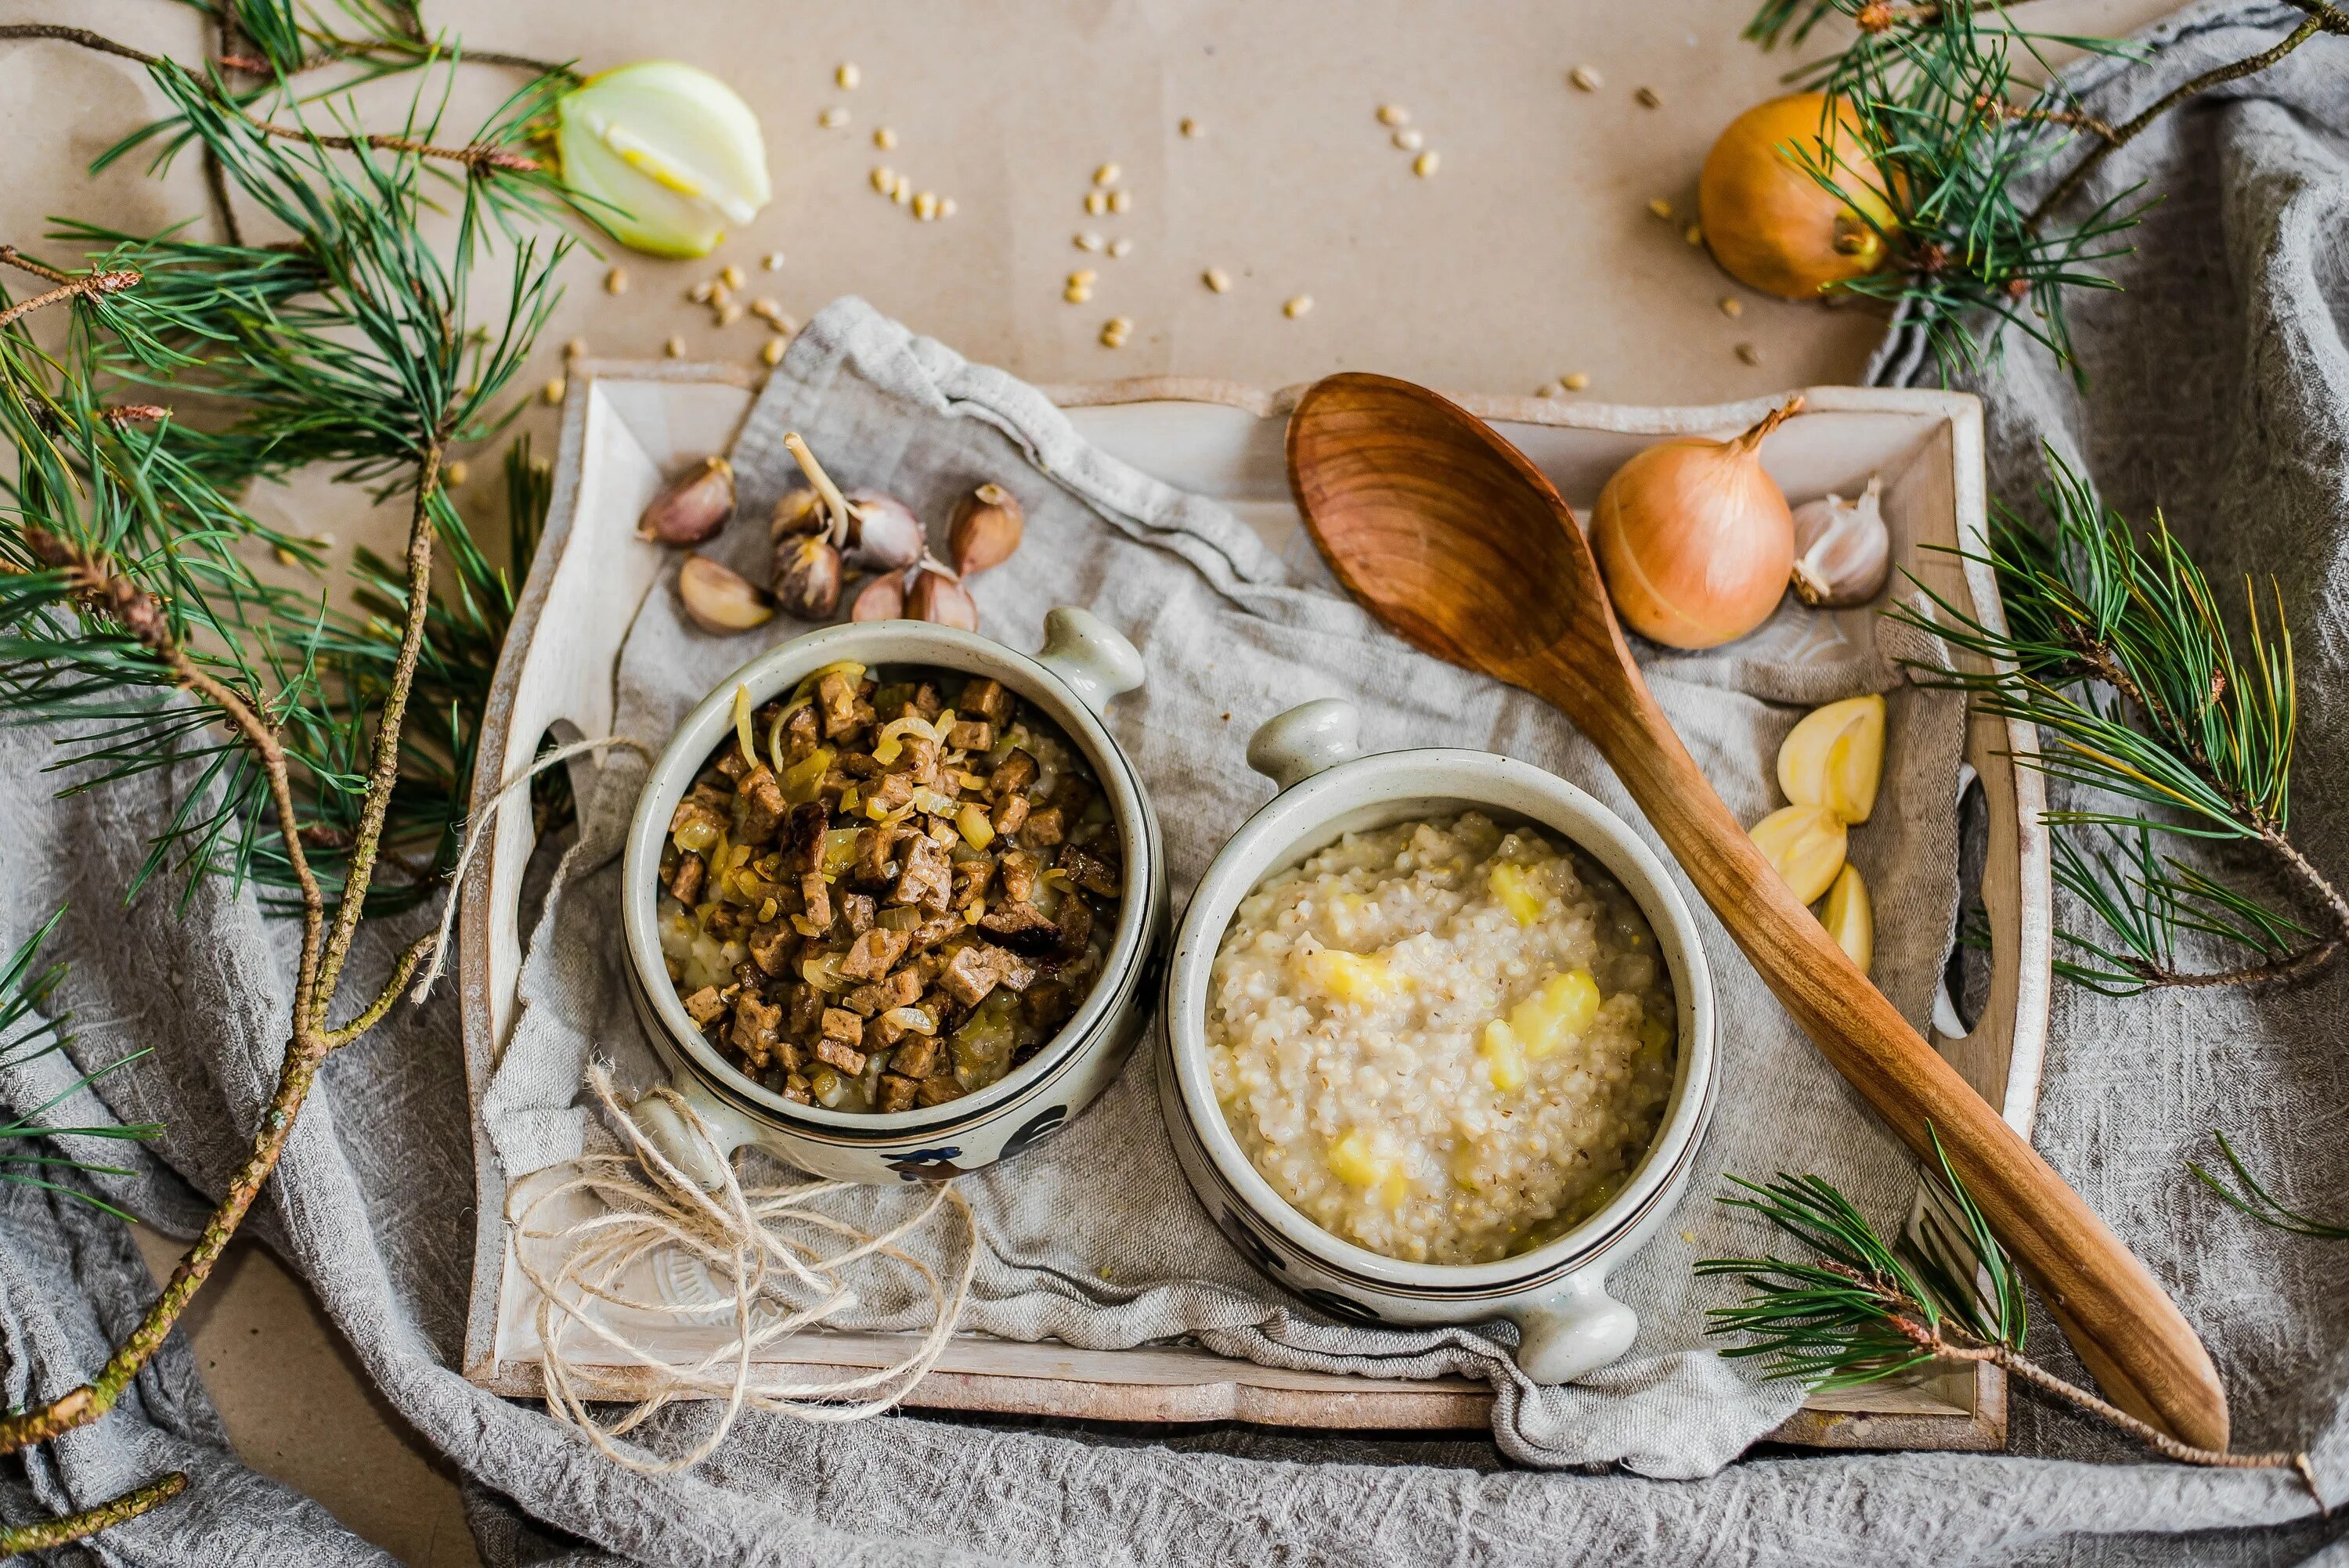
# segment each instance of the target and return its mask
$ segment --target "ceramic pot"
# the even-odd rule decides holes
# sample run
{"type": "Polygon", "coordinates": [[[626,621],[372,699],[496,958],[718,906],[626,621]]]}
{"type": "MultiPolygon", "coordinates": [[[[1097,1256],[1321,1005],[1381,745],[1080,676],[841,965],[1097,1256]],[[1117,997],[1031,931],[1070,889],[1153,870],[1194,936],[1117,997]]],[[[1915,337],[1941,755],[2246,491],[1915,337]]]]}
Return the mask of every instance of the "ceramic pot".
{"type": "Polygon", "coordinates": [[[1621,1357],[1638,1330],[1634,1312],[1607,1294],[1606,1278],[1665,1223],[1685,1190],[1713,1106],[1717,1075],[1712,983],[1694,923],[1661,861],[1621,820],[1583,791],[1534,766],[1485,752],[1438,748],[1361,756],[1355,746],[1356,714],[1350,704],[1327,698],[1288,710],[1257,730],[1247,758],[1280,791],[1231,837],[1197,885],[1176,933],[1161,1005],[1167,1057],[1158,1078],[1163,1108],[1185,1175],[1217,1225],[1267,1277],[1333,1317],[1366,1324],[1419,1327],[1512,1318],[1519,1328],[1518,1366],[1537,1383],[1565,1383],[1621,1357]],[[1215,954],[1239,903],[1268,878],[1350,833],[1475,808],[1503,822],[1528,822],[1584,850],[1619,881],[1647,916],[1671,978],[1679,1012],[1676,1079],[1651,1148],[1613,1199],[1578,1226],[1536,1248],[1497,1262],[1456,1265],[1394,1261],[1320,1229],[1278,1193],[1240,1150],[1215,1095],[1207,1064],[1205,1026],[1215,954]]]}
{"type": "Polygon", "coordinates": [[[621,912],[634,1004],[670,1072],[670,1085],[718,1137],[719,1151],[692,1138],[675,1108],[655,1094],[636,1101],[631,1115],[665,1153],[705,1186],[719,1185],[722,1160],[738,1148],[755,1145],[817,1176],[871,1182],[943,1179],[1007,1160],[1056,1131],[1110,1084],[1145,1024],[1169,919],[1164,852],[1158,822],[1137,773],[1102,720],[1110,703],[1144,681],[1142,658],[1125,639],[1085,611],[1061,607],[1047,614],[1045,645],[1033,658],[965,631],[910,620],[846,624],[814,632],[773,649],[727,678],[686,717],[646,781],[626,843],[621,912]],[[735,689],[747,686],[754,706],[790,690],[803,676],[841,659],[874,666],[930,665],[998,679],[1056,723],[1090,763],[1119,830],[1126,891],[1101,976],[1076,1013],[1044,1049],[994,1085],[941,1105],[887,1114],[854,1113],[795,1103],[734,1069],[691,1023],[668,980],[657,933],[657,873],[671,816],[712,749],[731,732],[735,689]]]}

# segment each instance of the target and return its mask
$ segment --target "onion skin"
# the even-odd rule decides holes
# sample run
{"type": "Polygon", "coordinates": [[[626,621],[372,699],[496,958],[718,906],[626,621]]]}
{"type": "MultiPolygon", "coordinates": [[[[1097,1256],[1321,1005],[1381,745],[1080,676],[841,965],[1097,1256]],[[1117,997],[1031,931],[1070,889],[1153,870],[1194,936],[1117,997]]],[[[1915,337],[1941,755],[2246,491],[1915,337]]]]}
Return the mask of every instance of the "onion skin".
{"type": "Polygon", "coordinates": [[[1607,481],[1593,514],[1592,543],[1617,611],[1630,629],[1653,641],[1686,651],[1709,648],[1743,637],[1767,620],[1784,595],[1794,562],[1794,523],[1790,507],[1756,455],[1761,438],[1801,405],[1798,397],[1730,442],[1692,436],[1664,441],[1635,454],[1607,481]]]}
{"type": "Polygon", "coordinates": [[[1819,93],[1801,93],[1764,102],[1731,121],[1708,154],[1699,180],[1699,217],[1704,241],[1717,263],[1735,279],[1764,292],[1792,299],[1812,299],[1835,284],[1865,276],[1880,269],[1888,259],[1886,243],[1868,219],[1890,232],[1895,216],[1878,193],[1887,187],[1878,167],[1857,153],[1858,137],[1848,108],[1839,106],[1834,139],[1823,151],[1820,131],[1828,100],[1819,93]],[[1849,205],[1819,185],[1785,149],[1801,148],[1828,168],[1854,201],[1849,205]]]}

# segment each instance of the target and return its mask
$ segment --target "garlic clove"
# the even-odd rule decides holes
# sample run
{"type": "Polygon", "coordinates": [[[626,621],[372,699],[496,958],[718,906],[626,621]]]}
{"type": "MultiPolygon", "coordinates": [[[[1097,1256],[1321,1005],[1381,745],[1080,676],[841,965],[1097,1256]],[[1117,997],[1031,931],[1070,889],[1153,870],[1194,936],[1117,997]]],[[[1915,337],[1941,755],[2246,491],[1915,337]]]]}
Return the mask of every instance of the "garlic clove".
{"type": "Polygon", "coordinates": [[[1019,548],[1024,532],[1024,510],[1017,497],[999,484],[983,483],[957,503],[949,526],[948,554],[957,573],[966,577],[1000,564],[1019,548]]]}
{"type": "Polygon", "coordinates": [[[906,618],[905,587],[897,573],[890,573],[873,578],[859,592],[852,603],[849,618],[855,623],[906,618]]]}
{"type": "Polygon", "coordinates": [[[778,540],[795,535],[815,533],[825,530],[828,522],[818,492],[812,487],[799,486],[786,491],[776,502],[771,520],[771,539],[778,540]]]}
{"type": "Polygon", "coordinates": [[[732,515],[735,504],[734,472],[725,458],[713,456],[666,484],[647,505],[639,519],[638,538],[672,546],[690,546],[703,542],[720,531],[732,515]]]}
{"type": "Polygon", "coordinates": [[[1887,707],[1882,696],[1869,694],[1826,705],[1801,719],[1780,746],[1777,768],[1780,787],[1791,803],[1825,808],[1847,824],[1867,821],[1879,787],[1886,738],[1887,707]]]}
{"type": "Polygon", "coordinates": [[[1857,867],[1847,863],[1838,874],[1828,893],[1822,921],[1830,935],[1864,975],[1871,968],[1874,943],[1872,903],[1866,885],[1857,867]]]}
{"type": "Polygon", "coordinates": [[[976,632],[979,615],[975,601],[962,584],[942,572],[925,570],[916,573],[905,598],[905,614],[907,617],[976,632]]]}
{"type": "Polygon", "coordinates": [[[626,245],[657,256],[704,256],[720,242],[728,226],[746,225],[772,195],[763,141],[756,114],[722,80],[691,65],[650,60],[598,73],[554,101],[554,146],[563,183],[582,196],[581,211],[626,245]]]}
{"type": "Polygon", "coordinates": [[[1872,477],[1860,498],[1848,502],[1833,494],[1795,509],[1795,557],[1791,573],[1791,587],[1805,603],[1823,607],[1848,607],[1866,603],[1882,591],[1889,573],[1889,535],[1880,507],[1880,477],[1872,477]]]}
{"type": "Polygon", "coordinates": [[[843,542],[845,565],[856,571],[900,572],[919,562],[926,546],[926,533],[918,519],[901,500],[874,489],[857,489],[845,493],[849,515],[849,537],[843,542]]]}
{"type": "Polygon", "coordinates": [[[823,533],[788,536],[776,543],[773,560],[772,586],[778,603],[785,612],[800,619],[815,621],[827,620],[836,612],[843,587],[843,565],[840,552],[823,533]]]}
{"type": "Polygon", "coordinates": [[[689,552],[680,567],[677,583],[680,602],[688,618],[699,628],[714,634],[725,635],[752,629],[769,620],[774,612],[766,593],[738,573],[709,557],[689,552]]]}
{"type": "Polygon", "coordinates": [[[1750,836],[1802,904],[1813,903],[1827,892],[1846,862],[1847,836],[1845,823],[1823,807],[1795,803],[1770,813],[1750,830],[1750,836]]]}

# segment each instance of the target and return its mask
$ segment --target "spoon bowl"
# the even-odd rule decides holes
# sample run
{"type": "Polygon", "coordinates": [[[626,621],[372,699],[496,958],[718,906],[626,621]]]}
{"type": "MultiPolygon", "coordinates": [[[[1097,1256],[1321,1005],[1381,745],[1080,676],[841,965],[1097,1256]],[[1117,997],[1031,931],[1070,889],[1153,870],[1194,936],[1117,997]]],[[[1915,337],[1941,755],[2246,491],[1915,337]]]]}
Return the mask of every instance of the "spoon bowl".
{"type": "Polygon", "coordinates": [[[1481,420],[1428,389],[1388,377],[1350,372],[1319,381],[1301,397],[1288,428],[1289,480],[1307,528],[1343,586],[1381,622],[1422,651],[1526,690],[1557,707],[1593,741],[1757,972],[1838,1070],[1921,1160],[1947,1159],[2007,1248],[2033,1277],[2084,1361],[2115,1402],[2187,1443],[2223,1451],[2230,1433],[2225,1393],[2200,1340],[2153,1277],[2081,1199],[1874,987],[1789,890],[1703,777],[1648,689],[1618,624],[1591,551],[1570,511],[1540,470],[1481,420]]]}

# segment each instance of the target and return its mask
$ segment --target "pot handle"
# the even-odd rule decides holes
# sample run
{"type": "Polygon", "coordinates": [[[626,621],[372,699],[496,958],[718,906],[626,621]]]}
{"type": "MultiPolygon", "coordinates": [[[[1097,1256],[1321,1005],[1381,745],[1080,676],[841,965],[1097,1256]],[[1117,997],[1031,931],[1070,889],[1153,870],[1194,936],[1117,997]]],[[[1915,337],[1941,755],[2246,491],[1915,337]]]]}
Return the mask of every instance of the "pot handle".
{"type": "Polygon", "coordinates": [[[726,1168],[735,1150],[759,1143],[761,1129],[735,1109],[708,1094],[686,1073],[673,1075],[669,1087],[698,1117],[708,1136],[698,1133],[674,1103],[657,1091],[647,1093],[628,1108],[628,1114],[640,1131],[660,1154],[703,1189],[714,1191],[723,1186],[726,1168]]]}
{"type": "Polygon", "coordinates": [[[1339,698],[1319,698],[1289,708],[1262,724],[1253,734],[1246,755],[1248,766],[1272,779],[1282,791],[1331,767],[1360,755],[1357,742],[1359,713],[1352,704],[1339,698]]]}
{"type": "Polygon", "coordinates": [[[1595,1265],[1570,1274],[1560,1290],[1526,1308],[1509,1314],[1520,1328],[1520,1341],[1515,1357],[1521,1370],[1537,1385],[1568,1383],[1619,1358],[1631,1346],[1639,1326],[1635,1312],[1606,1293],[1603,1268],[1595,1265]]]}
{"type": "Polygon", "coordinates": [[[1146,674],[1141,655],[1126,638],[1087,610],[1062,605],[1049,612],[1045,619],[1045,641],[1036,658],[1065,683],[1097,717],[1118,696],[1143,686],[1146,674]]]}

